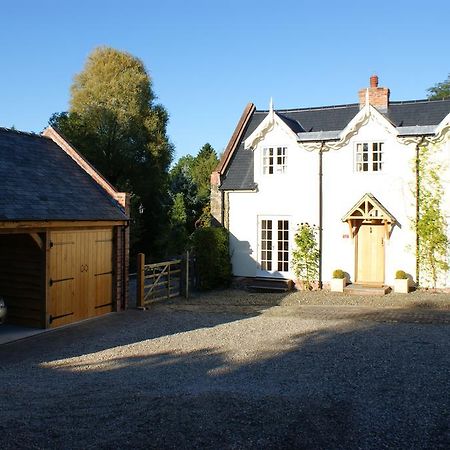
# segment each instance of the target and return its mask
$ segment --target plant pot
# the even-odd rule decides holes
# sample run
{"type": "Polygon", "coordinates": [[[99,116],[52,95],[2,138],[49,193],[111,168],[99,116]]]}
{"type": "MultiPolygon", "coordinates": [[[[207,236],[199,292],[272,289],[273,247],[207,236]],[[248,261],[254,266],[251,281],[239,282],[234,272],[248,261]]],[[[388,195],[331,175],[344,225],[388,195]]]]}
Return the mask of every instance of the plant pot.
{"type": "Polygon", "coordinates": [[[346,278],[332,278],[330,281],[330,290],[333,292],[344,292],[344,287],[346,286],[347,282],[346,278]]]}
{"type": "Polygon", "coordinates": [[[410,280],[408,279],[395,279],[394,282],[394,292],[397,293],[407,293],[409,292],[410,280]]]}

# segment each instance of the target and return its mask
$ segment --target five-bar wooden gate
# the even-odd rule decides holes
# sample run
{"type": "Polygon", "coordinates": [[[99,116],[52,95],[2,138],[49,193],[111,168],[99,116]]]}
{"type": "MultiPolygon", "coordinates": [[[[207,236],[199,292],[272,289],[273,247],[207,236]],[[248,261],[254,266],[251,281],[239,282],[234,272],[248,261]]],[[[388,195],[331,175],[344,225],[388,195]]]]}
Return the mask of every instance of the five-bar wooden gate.
{"type": "Polygon", "coordinates": [[[189,253],[187,253],[186,258],[150,264],[145,264],[145,254],[138,254],[137,281],[137,306],[142,308],[152,301],[175,297],[181,295],[189,296],[189,283],[185,280],[189,280],[189,253]]]}

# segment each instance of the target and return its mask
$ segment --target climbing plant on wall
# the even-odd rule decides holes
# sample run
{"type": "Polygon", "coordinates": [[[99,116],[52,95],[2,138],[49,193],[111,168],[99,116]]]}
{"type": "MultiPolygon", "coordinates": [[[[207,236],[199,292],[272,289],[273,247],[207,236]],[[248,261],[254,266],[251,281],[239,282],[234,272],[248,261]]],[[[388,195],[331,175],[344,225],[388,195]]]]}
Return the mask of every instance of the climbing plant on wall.
{"type": "Polygon", "coordinates": [[[317,239],[317,227],[306,223],[301,223],[294,237],[295,248],[292,253],[292,265],[294,272],[299,280],[303,282],[303,288],[306,290],[311,290],[314,282],[318,280],[319,273],[320,255],[317,239]]]}
{"type": "Polygon", "coordinates": [[[435,289],[439,277],[449,270],[448,258],[450,241],[447,235],[447,223],[443,211],[442,205],[444,190],[440,176],[443,170],[443,166],[433,155],[434,146],[422,145],[419,146],[415,163],[417,180],[416,194],[418,203],[417,216],[414,222],[417,235],[417,252],[418,274],[421,285],[431,284],[435,289]]]}

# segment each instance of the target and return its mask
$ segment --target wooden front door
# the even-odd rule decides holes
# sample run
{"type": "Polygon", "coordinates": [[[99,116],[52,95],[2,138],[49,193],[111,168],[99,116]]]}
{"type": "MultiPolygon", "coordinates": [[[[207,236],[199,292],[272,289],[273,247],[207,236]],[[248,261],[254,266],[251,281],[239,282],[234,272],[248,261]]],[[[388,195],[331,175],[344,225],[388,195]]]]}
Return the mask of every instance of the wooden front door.
{"type": "Polygon", "coordinates": [[[113,248],[112,229],[106,230],[60,231],[50,233],[49,271],[50,279],[49,299],[47,313],[50,327],[55,327],[112,311],[113,300],[112,295],[112,285],[113,281],[112,260],[113,248]]]}
{"type": "Polygon", "coordinates": [[[384,281],[384,248],[385,230],[383,224],[362,224],[358,231],[356,238],[356,282],[360,283],[377,284],[383,285],[384,281]]]}

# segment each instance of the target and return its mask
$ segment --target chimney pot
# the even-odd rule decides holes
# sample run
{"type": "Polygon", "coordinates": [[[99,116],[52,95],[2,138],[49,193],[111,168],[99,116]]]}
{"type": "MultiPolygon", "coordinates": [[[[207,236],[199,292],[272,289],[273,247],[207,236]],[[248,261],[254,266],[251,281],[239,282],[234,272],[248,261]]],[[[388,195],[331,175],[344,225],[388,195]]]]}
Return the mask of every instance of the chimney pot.
{"type": "Polygon", "coordinates": [[[378,76],[376,75],[372,75],[370,78],[370,87],[373,88],[379,87],[378,86],[378,76]]]}

